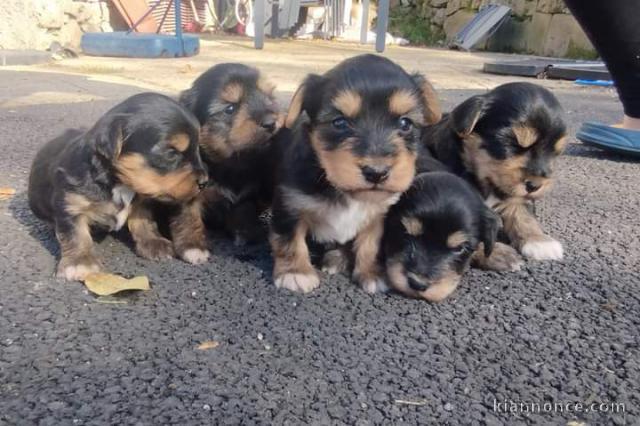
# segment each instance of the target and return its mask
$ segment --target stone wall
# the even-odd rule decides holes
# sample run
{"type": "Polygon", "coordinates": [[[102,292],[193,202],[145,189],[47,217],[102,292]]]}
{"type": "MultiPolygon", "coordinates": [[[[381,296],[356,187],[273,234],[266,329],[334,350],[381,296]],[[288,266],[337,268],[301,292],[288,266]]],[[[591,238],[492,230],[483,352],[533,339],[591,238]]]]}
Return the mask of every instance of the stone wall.
{"type": "Polygon", "coordinates": [[[84,32],[112,31],[110,20],[110,12],[107,0],[3,0],[0,4],[0,49],[30,49],[45,50],[55,41],[66,47],[78,49],[81,37],[84,32]]]}
{"type": "Polygon", "coordinates": [[[478,47],[490,50],[519,52],[550,56],[589,56],[595,54],[592,45],[576,21],[570,14],[562,0],[402,0],[402,4],[416,8],[419,14],[427,21],[433,32],[443,31],[449,41],[473,17],[480,7],[489,4],[501,4],[512,7],[512,15],[488,42],[478,47]]]}

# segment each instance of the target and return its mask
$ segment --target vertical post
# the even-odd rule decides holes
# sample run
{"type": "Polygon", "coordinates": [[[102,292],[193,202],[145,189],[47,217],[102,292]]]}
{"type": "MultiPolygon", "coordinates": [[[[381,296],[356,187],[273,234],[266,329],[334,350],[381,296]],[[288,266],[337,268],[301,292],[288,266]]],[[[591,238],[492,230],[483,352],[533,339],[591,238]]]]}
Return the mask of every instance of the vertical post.
{"type": "Polygon", "coordinates": [[[262,49],[264,46],[264,36],[265,16],[266,0],[255,0],[253,13],[254,19],[254,45],[256,49],[262,49]]]}
{"type": "Polygon", "coordinates": [[[181,52],[181,57],[186,55],[182,34],[181,11],[181,0],[174,0],[175,12],[175,35],[177,39],[180,46],[181,52]]]}
{"type": "Polygon", "coordinates": [[[368,26],[368,20],[370,0],[364,0],[360,2],[361,9],[362,7],[361,14],[361,20],[360,43],[362,44],[367,44],[367,37],[369,29],[368,26]]]}
{"type": "Polygon", "coordinates": [[[382,53],[385,47],[385,43],[386,33],[389,15],[389,0],[379,0],[378,5],[377,27],[376,34],[376,50],[378,53],[382,53]]]}

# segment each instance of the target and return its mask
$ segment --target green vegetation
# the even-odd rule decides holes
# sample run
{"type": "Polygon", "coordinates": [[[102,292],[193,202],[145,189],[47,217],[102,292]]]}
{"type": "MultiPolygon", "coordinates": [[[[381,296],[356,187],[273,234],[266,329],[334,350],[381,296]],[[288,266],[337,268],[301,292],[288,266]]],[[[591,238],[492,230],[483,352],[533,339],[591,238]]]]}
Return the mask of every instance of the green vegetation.
{"type": "Polygon", "coordinates": [[[412,45],[434,45],[445,38],[444,34],[441,29],[433,33],[429,20],[419,16],[418,10],[414,7],[396,7],[390,10],[389,27],[389,32],[395,36],[403,37],[409,41],[412,45]]]}
{"type": "Polygon", "coordinates": [[[567,50],[566,57],[569,58],[574,59],[595,60],[599,58],[599,54],[595,50],[581,47],[577,46],[571,40],[567,50]]]}

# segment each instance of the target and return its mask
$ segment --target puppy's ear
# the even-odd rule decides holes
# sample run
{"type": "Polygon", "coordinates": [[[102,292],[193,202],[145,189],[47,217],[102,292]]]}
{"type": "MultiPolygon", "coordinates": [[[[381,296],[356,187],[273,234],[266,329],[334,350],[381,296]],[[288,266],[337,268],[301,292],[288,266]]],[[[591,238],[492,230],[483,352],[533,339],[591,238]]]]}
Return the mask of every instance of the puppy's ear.
{"type": "Polygon", "coordinates": [[[434,124],[440,121],[442,117],[442,112],[439,99],[435,90],[431,83],[420,73],[412,73],[412,78],[420,90],[425,103],[425,112],[424,116],[426,124],[434,124]]]}
{"type": "Polygon", "coordinates": [[[476,124],[483,114],[486,102],[484,96],[475,96],[468,99],[454,109],[451,113],[451,121],[453,129],[460,137],[466,137],[472,133],[476,124]]]}
{"type": "Polygon", "coordinates": [[[297,90],[294,95],[289,107],[285,121],[285,127],[292,128],[296,120],[303,111],[307,113],[310,118],[314,118],[319,108],[321,100],[321,87],[324,82],[324,77],[314,74],[309,74],[297,90]]]}
{"type": "Polygon", "coordinates": [[[501,218],[492,210],[484,205],[482,215],[481,236],[481,240],[484,245],[484,251],[485,257],[489,257],[492,252],[499,231],[502,226],[501,218]]]}
{"type": "Polygon", "coordinates": [[[128,116],[124,114],[115,114],[102,118],[91,131],[91,136],[94,142],[96,152],[108,160],[113,161],[118,158],[121,152],[125,137],[124,132],[124,128],[127,122],[128,116]]]}

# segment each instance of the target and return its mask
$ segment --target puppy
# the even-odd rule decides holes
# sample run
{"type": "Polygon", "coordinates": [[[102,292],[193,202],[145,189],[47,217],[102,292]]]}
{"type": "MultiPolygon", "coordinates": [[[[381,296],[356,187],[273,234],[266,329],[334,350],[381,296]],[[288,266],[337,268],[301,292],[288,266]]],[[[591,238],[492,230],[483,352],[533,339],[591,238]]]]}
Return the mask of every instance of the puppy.
{"type": "Polygon", "coordinates": [[[537,260],[560,260],[563,255],[562,244],[544,233],[530,210],[531,201],[541,198],[552,185],[552,162],[563,151],[566,144],[566,129],[560,104],[553,94],[545,88],[529,83],[511,83],[500,86],[485,94],[472,97],[461,104],[434,126],[427,127],[423,133],[423,142],[437,159],[446,164],[452,171],[474,183],[481,192],[488,204],[502,216],[504,229],[512,245],[526,257],[537,260]]]}
{"type": "MultiPolygon", "coordinates": [[[[411,187],[390,210],[386,219],[383,240],[383,257],[390,287],[409,296],[436,302],[443,300],[455,290],[464,272],[474,259],[482,261],[492,258],[501,219],[486,205],[475,189],[462,179],[450,173],[438,171],[418,174],[411,187]]],[[[514,262],[519,260],[516,252],[514,262]]]]}
{"type": "Polygon", "coordinates": [[[144,93],[132,97],[111,109],[87,132],[71,130],[46,144],[35,157],[29,178],[28,195],[30,207],[36,216],[53,224],[61,249],[61,259],[58,266],[58,275],[68,280],[82,280],[87,274],[99,270],[99,263],[94,253],[90,227],[95,226],[117,231],[128,222],[138,253],[146,257],[163,257],[174,252],[171,242],[159,234],[155,223],[143,204],[145,200],[155,200],[180,206],[177,220],[171,227],[177,253],[188,261],[190,249],[202,249],[191,241],[192,231],[183,229],[189,216],[194,214],[192,202],[209,179],[198,151],[198,127],[196,119],[175,101],[163,95],[144,93]]]}
{"type": "Polygon", "coordinates": [[[209,169],[210,185],[201,195],[209,220],[223,220],[223,226],[236,237],[237,241],[256,240],[263,234],[259,217],[270,204],[273,185],[273,158],[271,138],[283,124],[284,115],[279,113],[273,92],[275,87],[265,79],[257,69],[234,63],[226,63],[212,67],[195,80],[191,88],[181,93],[180,102],[196,115],[201,127],[200,146],[203,158],[209,169]]]}
{"type": "Polygon", "coordinates": [[[385,289],[384,276],[376,260],[383,231],[384,215],[413,181],[421,125],[436,122],[440,117],[439,108],[433,87],[419,74],[410,75],[391,61],[375,55],[362,55],[344,61],[323,75],[309,75],[294,95],[287,116],[286,125],[293,128],[282,132],[278,140],[284,145],[273,202],[270,241],[274,258],[274,279],[276,286],[294,291],[308,292],[319,286],[319,277],[310,261],[307,236],[319,243],[352,243],[354,258],[353,277],[365,291],[372,293],[385,289]]]}

